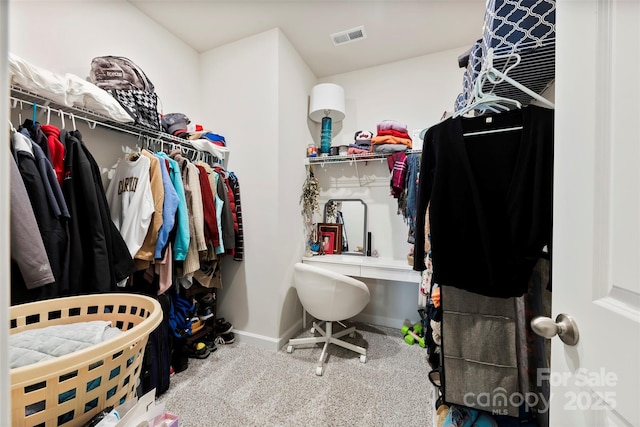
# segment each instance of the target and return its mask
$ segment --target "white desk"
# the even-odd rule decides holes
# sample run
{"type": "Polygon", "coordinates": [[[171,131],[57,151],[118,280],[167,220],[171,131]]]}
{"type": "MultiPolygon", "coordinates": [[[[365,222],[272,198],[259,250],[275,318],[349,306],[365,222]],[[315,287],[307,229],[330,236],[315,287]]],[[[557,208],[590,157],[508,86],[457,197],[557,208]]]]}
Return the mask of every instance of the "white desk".
{"type": "Polygon", "coordinates": [[[303,257],[302,262],[306,263],[347,275],[356,277],[380,279],[394,281],[400,281],[420,283],[420,272],[413,270],[413,268],[406,259],[402,260],[381,257],[377,258],[364,256],[344,255],[319,255],[311,257],[303,257]]]}
{"type": "MultiPolygon", "coordinates": [[[[413,268],[406,259],[402,260],[381,257],[377,258],[364,256],[350,255],[319,255],[311,257],[303,257],[302,262],[349,276],[353,276],[357,278],[370,278],[391,281],[409,282],[419,284],[421,277],[420,272],[413,270],[413,268]]],[[[391,319],[376,323],[384,326],[393,327],[397,327],[403,321],[395,319],[391,319]]],[[[306,310],[303,309],[303,328],[306,328],[306,310]]]]}

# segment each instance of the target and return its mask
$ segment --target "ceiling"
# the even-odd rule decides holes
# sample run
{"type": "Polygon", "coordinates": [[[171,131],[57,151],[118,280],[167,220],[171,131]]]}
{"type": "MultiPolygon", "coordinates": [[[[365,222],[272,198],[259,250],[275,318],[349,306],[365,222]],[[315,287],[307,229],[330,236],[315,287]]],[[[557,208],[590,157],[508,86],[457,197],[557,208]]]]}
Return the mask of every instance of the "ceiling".
{"type": "Polygon", "coordinates": [[[156,22],[200,53],[277,27],[282,31],[318,78],[366,68],[463,46],[470,47],[481,35],[486,0],[225,0],[176,1],[172,0],[127,0],[156,22]],[[337,46],[333,45],[330,34],[354,28],[363,24],[367,38],[337,46]]]}

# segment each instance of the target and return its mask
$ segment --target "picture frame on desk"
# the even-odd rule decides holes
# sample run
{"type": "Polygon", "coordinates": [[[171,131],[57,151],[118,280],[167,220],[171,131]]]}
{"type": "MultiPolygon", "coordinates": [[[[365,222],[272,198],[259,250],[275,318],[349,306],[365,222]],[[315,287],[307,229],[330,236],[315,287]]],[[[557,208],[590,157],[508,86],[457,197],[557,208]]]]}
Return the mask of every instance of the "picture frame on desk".
{"type": "Polygon", "coordinates": [[[321,246],[324,242],[325,235],[331,240],[331,253],[329,250],[325,250],[325,254],[340,254],[342,250],[342,224],[334,223],[318,223],[318,235],[320,238],[321,246]]]}
{"type": "Polygon", "coordinates": [[[321,244],[322,254],[329,254],[329,255],[334,253],[334,246],[335,234],[331,232],[320,232],[320,240],[321,244]]]}

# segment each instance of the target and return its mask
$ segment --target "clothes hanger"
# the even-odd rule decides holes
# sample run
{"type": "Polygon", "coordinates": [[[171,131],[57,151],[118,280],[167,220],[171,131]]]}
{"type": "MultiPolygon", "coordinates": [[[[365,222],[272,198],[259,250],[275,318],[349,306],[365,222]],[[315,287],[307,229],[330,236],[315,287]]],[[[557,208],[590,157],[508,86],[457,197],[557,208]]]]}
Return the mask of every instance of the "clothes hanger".
{"type": "Polygon", "coordinates": [[[65,115],[63,111],[61,110],[58,111],[58,116],[59,116],[61,120],[62,128],[60,129],[65,129],[66,127],[65,119],[65,115]]]}
{"type": "Polygon", "coordinates": [[[487,81],[495,84],[490,75],[488,70],[483,70],[478,75],[474,84],[474,89],[471,97],[467,105],[454,113],[453,117],[457,117],[462,116],[472,111],[480,109],[488,109],[496,113],[510,110],[514,108],[520,109],[522,107],[519,101],[509,98],[496,95],[492,93],[484,93],[482,89],[483,84],[487,81]]]}
{"type": "Polygon", "coordinates": [[[143,137],[142,134],[139,134],[136,143],[134,150],[132,150],[125,156],[125,160],[134,162],[135,161],[140,157],[141,146],[141,142],[143,137]]]}
{"type": "MultiPolygon", "coordinates": [[[[509,98],[497,96],[491,93],[487,94],[483,94],[480,90],[481,95],[478,100],[475,101],[460,111],[465,110],[470,111],[475,109],[483,102],[487,102],[491,105],[500,105],[501,108],[506,106],[504,104],[510,105],[518,109],[522,108],[520,102],[509,98]]],[[[463,137],[475,136],[494,133],[509,132],[523,129],[523,125],[514,126],[505,128],[498,128],[467,132],[463,133],[463,137]]],[[[490,123],[494,119],[489,115],[486,119],[486,124],[490,123]]],[[[507,107],[505,111],[511,110],[512,109],[507,107]]],[[[458,115],[465,114],[463,113],[458,115]]]]}

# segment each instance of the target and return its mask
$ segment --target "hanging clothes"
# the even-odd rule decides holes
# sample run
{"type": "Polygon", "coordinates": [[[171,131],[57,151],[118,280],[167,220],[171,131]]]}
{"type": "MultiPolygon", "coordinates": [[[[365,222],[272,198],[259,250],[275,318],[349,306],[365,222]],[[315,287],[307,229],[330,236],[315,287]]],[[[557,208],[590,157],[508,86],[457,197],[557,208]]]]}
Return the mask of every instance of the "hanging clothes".
{"type": "Polygon", "coordinates": [[[199,257],[199,251],[202,246],[205,251],[207,246],[204,242],[204,226],[202,200],[199,177],[197,168],[186,159],[182,157],[178,150],[175,150],[169,154],[177,163],[180,169],[183,186],[188,217],[190,240],[186,255],[179,276],[188,276],[187,279],[190,280],[190,275],[199,268],[200,264],[199,257]]]}
{"type": "Polygon", "coordinates": [[[50,160],[53,167],[59,183],[62,184],[64,172],[64,146],[60,140],[60,129],[52,125],[46,124],[48,125],[41,125],[42,132],[47,136],[47,140],[49,151],[50,160]]]}
{"type": "Polygon", "coordinates": [[[186,199],[180,168],[177,162],[169,157],[166,153],[159,152],[155,154],[162,158],[168,160],[169,164],[168,170],[170,179],[178,196],[178,203],[176,220],[177,226],[173,247],[174,257],[175,261],[184,261],[187,255],[190,239],[189,224],[189,220],[186,199]]]}
{"type": "Polygon", "coordinates": [[[407,156],[406,193],[406,201],[403,213],[404,219],[408,226],[408,235],[407,242],[411,244],[415,244],[415,224],[417,200],[418,188],[418,176],[420,165],[420,155],[416,153],[412,153],[407,156]]]}
{"type": "Polygon", "coordinates": [[[60,192],[59,186],[51,165],[40,147],[22,133],[13,133],[12,138],[12,146],[14,157],[25,187],[29,196],[30,201],[55,280],[55,284],[48,286],[46,295],[42,291],[39,298],[51,298],[68,294],[68,236],[66,224],[69,219],[69,214],[64,201],[59,200],[60,192]]]}
{"type": "MultiPolygon", "coordinates": [[[[218,233],[216,215],[214,194],[212,186],[209,180],[209,171],[213,171],[207,164],[197,163],[197,167],[199,171],[200,187],[202,192],[203,208],[204,213],[205,239],[208,247],[214,248],[214,242],[218,237],[218,233]]],[[[206,259],[212,258],[207,255],[206,259]]]]}
{"type": "Polygon", "coordinates": [[[224,245],[224,251],[227,253],[232,253],[235,248],[235,224],[236,220],[234,218],[235,202],[231,188],[229,184],[229,173],[220,165],[215,165],[213,169],[218,174],[217,187],[217,192],[219,197],[222,201],[222,212],[220,222],[221,235],[224,245]]]}
{"type": "Polygon", "coordinates": [[[169,175],[170,162],[164,157],[159,156],[155,153],[154,157],[158,158],[164,192],[164,199],[162,209],[162,224],[159,230],[154,257],[156,260],[165,258],[162,254],[163,250],[168,246],[169,238],[170,234],[174,227],[176,220],[176,215],[180,201],[179,197],[169,175]]]}
{"type": "Polygon", "coordinates": [[[235,173],[231,172],[229,174],[230,189],[232,189],[235,203],[235,216],[236,220],[234,225],[235,235],[234,233],[235,247],[233,255],[233,259],[237,261],[242,261],[244,252],[244,240],[243,221],[241,204],[240,189],[239,181],[235,173]]]}
{"type": "MultiPolygon", "coordinates": [[[[217,187],[215,177],[215,172],[211,166],[201,161],[198,165],[203,168],[206,172],[205,178],[208,183],[211,194],[211,200],[207,194],[207,210],[206,227],[208,231],[208,246],[209,252],[207,256],[207,260],[212,261],[217,259],[216,255],[215,248],[220,246],[220,242],[223,238],[218,227],[219,220],[217,210],[216,198],[217,194],[217,187]]],[[[204,187],[205,183],[201,186],[204,187]]]]}
{"type": "Polygon", "coordinates": [[[514,110],[492,116],[490,121],[485,117],[464,118],[460,117],[450,118],[430,128],[425,136],[420,173],[420,183],[416,219],[416,233],[414,270],[424,271],[425,213],[429,203],[433,268],[433,280],[442,286],[451,286],[488,296],[507,298],[524,294],[533,268],[544,246],[550,243],[552,210],[553,134],[553,110],[530,105],[520,110],[514,110]],[[465,132],[509,128],[523,126],[520,131],[497,132],[464,137],[465,132]]]}
{"type": "Polygon", "coordinates": [[[154,210],[154,200],[151,192],[150,177],[150,170],[151,164],[150,159],[137,152],[127,158],[121,159],[110,182],[106,192],[106,196],[112,220],[126,243],[131,257],[135,255],[141,247],[148,232],[154,210]]]}
{"type": "Polygon", "coordinates": [[[106,199],[99,168],[95,160],[82,141],[82,135],[78,130],[62,134],[65,146],[65,176],[62,188],[71,216],[69,224],[70,250],[70,258],[74,262],[69,270],[70,294],[108,292],[116,290],[116,284],[135,272],[135,265],[125,242],[111,219],[109,207],[106,199]]]}
{"type": "Polygon", "coordinates": [[[44,298],[41,293],[47,294],[48,289],[39,290],[39,288],[45,288],[56,281],[55,280],[33,210],[23,181],[15,161],[10,159],[10,198],[11,262],[11,305],[19,304],[44,298]]]}
{"type": "Polygon", "coordinates": [[[148,268],[150,264],[154,259],[155,251],[158,239],[159,233],[163,223],[163,208],[165,196],[160,160],[147,150],[142,150],[140,154],[150,160],[150,169],[149,174],[150,186],[154,207],[154,211],[152,215],[150,224],[142,245],[135,255],[134,260],[138,270],[148,268]]]}
{"type": "Polygon", "coordinates": [[[26,119],[18,130],[21,131],[25,130],[28,132],[28,136],[42,149],[45,155],[53,165],[51,154],[49,150],[49,145],[47,137],[42,130],[40,123],[34,123],[31,119],[26,119]]]}

